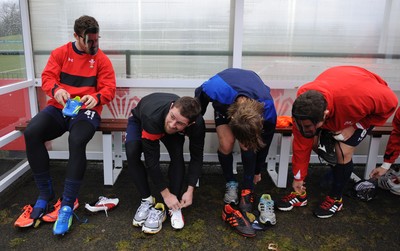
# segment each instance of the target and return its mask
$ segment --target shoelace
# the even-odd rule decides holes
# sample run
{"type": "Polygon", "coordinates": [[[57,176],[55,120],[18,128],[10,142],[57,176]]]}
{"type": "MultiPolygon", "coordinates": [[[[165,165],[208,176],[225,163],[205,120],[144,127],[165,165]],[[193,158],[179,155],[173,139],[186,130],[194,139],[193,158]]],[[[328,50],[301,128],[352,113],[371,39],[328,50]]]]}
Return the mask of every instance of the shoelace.
{"type": "Polygon", "coordinates": [[[24,212],[23,213],[24,218],[29,218],[32,211],[33,210],[31,205],[25,205],[23,208],[24,212]]]}
{"type": "Polygon", "coordinates": [[[59,213],[58,218],[59,221],[63,223],[66,223],[69,219],[72,214],[73,213],[61,212],[63,213],[59,213]]]}
{"type": "Polygon", "coordinates": [[[237,187],[236,183],[231,182],[233,183],[229,182],[227,185],[227,187],[232,188],[237,188],[237,187]]]}
{"type": "Polygon", "coordinates": [[[233,192],[237,191],[237,186],[234,184],[228,184],[226,187],[226,191],[229,192],[233,192]]]}
{"type": "Polygon", "coordinates": [[[329,209],[330,208],[335,204],[335,200],[330,198],[328,198],[321,204],[321,208],[325,209],[329,209]]]}
{"type": "Polygon", "coordinates": [[[260,202],[260,207],[262,212],[272,212],[273,214],[274,210],[274,203],[272,201],[262,200],[264,201],[260,202]]]}
{"type": "Polygon", "coordinates": [[[69,213],[62,212],[62,213],[58,215],[58,220],[61,220],[62,223],[66,223],[69,219],[71,215],[75,216],[75,218],[76,218],[78,222],[83,223],[88,223],[88,219],[87,218],[83,218],[81,219],[73,210],[71,214],[69,213]]]}
{"type": "Polygon", "coordinates": [[[151,202],[145,201],[144,203],[143,201],[139,207],[140,210],[145,209],[143,210],[148,210],[148,207],[149,209],[152,205],[151,202]]]}
{"type": "Polygon", "coordinates": [[[161,216],[162,212],[161,210],[154,209],[156,208],[151,208],[150,210],[149,217],[148,215],[149,220],[156,221],[158,220],[159,216],[160,214],[161,216]]]}
{"type": "Polygon", "coordinates": [[[169,215],[172,216],[179,214],[180,214],[180,209],[176,210],[171,210],[173,209],[169,210],[169,215]]]}
{"type": "Polygon", "coordinates": [[[181,209],[177,209],[179,210],[169,210],[169,215],[171,216],[171,220],[174,219],[178,220],[179,221],[184,221],[183,218],[182,212],[181,209]]]}
{"type": "Polygon", "coordinates": [[[369,189],[373,189],[375,188],[375,184],[368,180],[361,182],[355,187],[356,192],[357,191],[359,191],[369,189]]]}
{"type": "Polygon", "coordinates": [[[88,218],[85,218],[81,219],[73,210],[73,214],[77,220],[81,223],[88,223],[88,218]]]}
{"type": "Polygon", "coordinates": [[[105,201],[109,198],[102,196],[100,196],[99,199],[98,205],[102,205],[105,212],[106,217],[108,217],[108,212],[107,214],[108,207],[104,205],[105,201]]]}
{"type": "Polygon", "coordinates": [[[138,209],[139,212],[146,211],[152,206],[150,202],[146,201],[144,202],[142,202],[138,209]]]}
{"type": "Polygon", "coordinates": [[[292,199],[297,197],[297,195],[300,195],[294,192],[291,192],[291,193],[285,196],[282,200],[286,202],[290,201],[292,199]]]}

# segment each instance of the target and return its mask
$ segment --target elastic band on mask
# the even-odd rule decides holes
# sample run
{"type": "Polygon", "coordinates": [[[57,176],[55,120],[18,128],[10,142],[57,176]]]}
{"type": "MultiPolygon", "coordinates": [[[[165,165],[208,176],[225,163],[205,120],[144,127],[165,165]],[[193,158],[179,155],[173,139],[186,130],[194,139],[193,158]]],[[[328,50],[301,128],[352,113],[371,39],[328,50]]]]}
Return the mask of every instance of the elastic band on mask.
{"type": "Polygon", "coordinates": [[[97,27],[90,27],[86,29],[84,33],[84,35],[91,34],[97,34],[99,32],[99,28],[97,27]]]}
{"type": "Polygon", "coordinates": [[[292,114],[292,115],[295,119],[296,120],[309,120],[315,125],[319,122],[317,118],[309,116],[310,115],[308,115],[292,114]]]}

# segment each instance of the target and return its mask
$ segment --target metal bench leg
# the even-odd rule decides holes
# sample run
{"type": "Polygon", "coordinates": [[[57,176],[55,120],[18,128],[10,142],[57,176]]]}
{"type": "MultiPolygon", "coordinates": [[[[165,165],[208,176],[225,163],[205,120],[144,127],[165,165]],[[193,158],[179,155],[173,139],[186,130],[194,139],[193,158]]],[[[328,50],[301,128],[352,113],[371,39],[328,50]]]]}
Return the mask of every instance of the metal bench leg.
{"type": "Polygon", "coordinates": [[[122,132],[113,132],[113,137],[114,155],[114,166],[117,168],[122,167],[123,163],[122,152],[122,148],[123,144],[122,139],[122,132]]]}
{"type": "Polygon", "coordinates": [[[240,162],[241,155],[239,151],[239,153],[237,152],[233,152],[233,166],[232,164],[233,169],[233,173],[236,174],[237,174],[237,163],[240,162]]]}
{"type": "Polygon", "coordinates": [[[8,171],[4,174],[0,176],[0,192],[4,191],[4,190],[20,177],[26,172],[30,169],[28,161],[25,159],[20,162],[10,170],[8,171]]]}
{"type": "Polygon", "coordinates": [[[281,139],[281,135],[279,134],[275,134],[270,146],[269,151],[267,158],[267,171],[272,180],[275,184],[277,187],[278,183],[278,174],[276,170],[277,156],[278,142],[278,138],[279,140],[281,139]]]}
{"type": "Polygon", "coordinates": [[[122,149],[123,144],[122,139],[122,132],[114,132],[113,135],[114,156],[113,175],[113,184],[115,183],[122,170],[123,166],[122,149]]]}
{"type": "Polygon", "coordinates": [[[273,140],[271,144],[268,160],[268,164],[267,169],[268,173],[271,177],[272,180],[278,188],[286,188],[287,184],[288,169],[290,156],[291,138],[292,137],[289,133],[288,135],[275,135],[273,140]],[[276,170],[276,162],[277,150],[279,145],[278,143],[280,140],[280,146],[279,159],[278,170],[276,170]]]}
{"type": "Polygon", "coordinates": [[[112,135],[113,134],[104,132],[102,133],[103,153],[103,161],[104,185],[113,185],[114,183],[113,166],[113,162],[112,141],[112,135]]]}
{"type": "Polygon", "coordinates": [[[377,163],[377,159],[380,142],[382,137],[380,136],[371,136],[370,139],[369,149],[368,153],[367,160],[366,168],[364,174],[364,179],[369,179],[369,175],[371,171],[375,168],[377,163]]]}
{"type": "Polygon", "coordinates": [[[281,188],[285,188],[287,186],[287,182],[288,170],[290,154],[291,140],[292,135],[282,135],[280,153],[279,157],[278,178],[277,187],[281,188]]]}

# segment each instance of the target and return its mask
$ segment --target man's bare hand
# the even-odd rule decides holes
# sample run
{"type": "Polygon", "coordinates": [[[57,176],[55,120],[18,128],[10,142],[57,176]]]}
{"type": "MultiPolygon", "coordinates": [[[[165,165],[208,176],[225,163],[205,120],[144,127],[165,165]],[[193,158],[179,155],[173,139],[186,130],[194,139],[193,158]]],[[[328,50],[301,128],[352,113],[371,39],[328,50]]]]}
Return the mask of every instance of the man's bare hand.
{"type": "Polygon", "coordinates": [[[161,194],[166,205],[169,209],[173,210],[177,210],[182,208],[182,207],[179,201],[175,195],[171,193],[170,192],[168,188],[167,188],[162,191],[161,190],[161,194]]]}
{"type": "Polygon", "coordinates": [[[57,102],[63,106],[65,106],[65,102],[70,98],[70,94],[65,90],[64,89],[61,89],[57,90],[54,96],[54,98],[57,102]]]}
{"type": "Polygon", "coordinates": [[[261,173],[259,174],[254,175],[253,182],[255,184],[256,184],[261,181],[261,173]]]}
{"type": "Polygon", "coordinates": [[[376,168],[372,170],[369,176],[371,178],[376,178],[376,179],[380,177],[385,174],[387,174],[385,173],[389,170],[382,167],[376,167],[376,168]]]}
{"type": "Polygon", "coordinates": [[[191,205],[192,205],[193,199],[193,194],[194,188],[190,186],[189,186],[187,190],[182,196],[182,198],[180,203],[181,203],[182,208],[187,207],[191,205]]]}
{"type": "Polygon", "coordinates": [[[86,105],[86,109],[90,109],[94,108],[97,104],[98,103],[96,99],[92,96],[90,95],[86,95],[82,97],[80,101],[86,105]]]}
{"type": "Polygon", "coordinates": [[[294,180],[292,184],[292,186],[295,192],[300,193],[298,194],[302,194],[306,191],[306,187],[304,185],[304,181],[298,181],[294,180]]]}

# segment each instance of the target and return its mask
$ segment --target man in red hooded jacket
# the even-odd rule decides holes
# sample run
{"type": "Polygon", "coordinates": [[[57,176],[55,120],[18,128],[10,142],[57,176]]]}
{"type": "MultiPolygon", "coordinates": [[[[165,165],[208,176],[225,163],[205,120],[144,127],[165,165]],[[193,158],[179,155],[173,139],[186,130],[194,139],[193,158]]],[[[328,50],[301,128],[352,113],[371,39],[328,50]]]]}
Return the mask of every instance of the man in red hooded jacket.
{"type": "Polygon", "coordinates": [[[384,161],[381,166],[378,167],[371,171],[370,176],[372,178],[378,178],[383,175],[387,173],[391,166],[399,156],[400,152],[400,108],[398,108],[393,119],[392,124],[393,128],[386,146],[384,157],[384,161]]]}
{"type": "Polygon", "coordinates": [[[314,212],[318,218],[327,218],[332,216],[343,207],[342,196],[343,192],[353,170],[352,158],[355,148],[366,136],[373,127],[384,124],[396,109],[398,102],[397,97],[384,80],[377,75],[362,68],[354,66],[339,66],[328,69],[318,76],[315,80],[300,87],[295,101],[292,108],[292,115],[294,123],[293,130],[293,150],[292,167],[294,178],[292,186],[294,191],[277,202],[278,209],[288,211],[297,206],[305,206],[307,202],[307,196],[304,184],[307,174],[311,151],[314,150],[320,157],[330,164],[333,174],[333,182],[331,190],[326,198],[314,212]]]}
{"type": "Polygon", "coordinates": [[[393,128],[386,146],[384,157],[384,161],[381,166],[376,167],[370,174],[370,178],[378,178],[378,186],[382,188],[390,191],[395,194],[400,195],[400,171],[396,172],[394,169],[390,169],[391,166],[396,160],[399,156],[400,152],[400,108],[398,108],[392,121],[393,128]]]}

